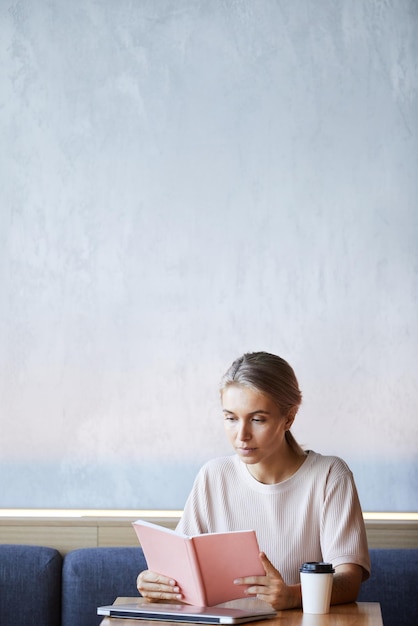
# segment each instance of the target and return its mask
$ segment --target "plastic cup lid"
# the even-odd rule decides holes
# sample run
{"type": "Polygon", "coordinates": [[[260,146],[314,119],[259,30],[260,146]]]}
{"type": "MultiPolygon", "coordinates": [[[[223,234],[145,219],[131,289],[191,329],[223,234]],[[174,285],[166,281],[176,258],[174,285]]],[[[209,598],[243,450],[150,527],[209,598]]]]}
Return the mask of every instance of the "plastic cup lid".
{"type": "Polygon", "coordinates": [[[307,573],[334,573],[335,571],[331,563],[317,562],[308,562],[304,563],[300,569],[300,572],[307,573]]]}

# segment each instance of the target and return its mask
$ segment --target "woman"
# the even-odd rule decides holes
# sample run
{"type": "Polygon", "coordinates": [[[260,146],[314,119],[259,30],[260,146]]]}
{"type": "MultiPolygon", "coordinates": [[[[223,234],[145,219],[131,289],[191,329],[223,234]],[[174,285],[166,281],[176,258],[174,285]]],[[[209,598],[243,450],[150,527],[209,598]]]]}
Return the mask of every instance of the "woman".
{"type": "MultiPolygon", "coordinates": [[[[286,361],[277,356],[263,352],[245,354],[231,365],[221,381],[221,396],[226,434],[237,455],[215,459],[205,464],[196,479],[177,530],[187,535],[253,528],[256,532],[261,551],[260,556],[265,572],[265,576],[252,576],[236,580],[235,584],[247,586],[246,593],[270,603],[275,610],[301,607],[300,565],[308,561],[330,561],[335,567],[331,604],[355,601],[361,582],[369,576],[370,563],[363,517],[352,473],[342,459],[302,450],[290,431],[302,398],[294,371],[286,361]]],[[[182,600],[181,590],[174,581],[161,574],[146,570],[137,577],[138,591],[147,599],[182,600]]]]}

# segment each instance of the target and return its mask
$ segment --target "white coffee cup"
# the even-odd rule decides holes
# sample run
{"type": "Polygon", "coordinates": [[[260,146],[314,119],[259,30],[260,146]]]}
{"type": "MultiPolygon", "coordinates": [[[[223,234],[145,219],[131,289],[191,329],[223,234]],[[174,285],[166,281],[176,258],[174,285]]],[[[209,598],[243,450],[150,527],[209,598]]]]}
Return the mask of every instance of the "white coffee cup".
{"type": "Polygon", "coordinates": [[[303,612],[313,614],[324,614],[329,613],[334,570],[332,564],[319,562],[309,562],[303,564],[300,570],[303,612]]]}

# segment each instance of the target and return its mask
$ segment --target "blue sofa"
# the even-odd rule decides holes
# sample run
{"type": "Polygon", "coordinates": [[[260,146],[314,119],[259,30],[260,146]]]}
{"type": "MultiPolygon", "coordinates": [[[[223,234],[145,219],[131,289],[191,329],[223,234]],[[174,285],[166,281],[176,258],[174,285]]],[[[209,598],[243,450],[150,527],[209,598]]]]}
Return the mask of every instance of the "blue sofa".
{"type": "Polygon", "coordinates": [[[139,572],[147,568],[146,562],[141,548],[126,548],[122,547],[108,548],[82,548],[69,553],[65,557],[63,567],[62,592],[62,626],[96,626],[103,618],[98,617],[96,613],[97,607],[113,603],[117,596],[138,596],[136,581],[139,572]]]}
{"type": "MultiPolygon", "coordinates": [[[[0,626],[97,626],[102,619],[95,614],[97,606],[112,603],[117,596],[137,596],[136,583],[137,574],[147,566],[141,549],[133,547],[89,548],[74,550],[63,557],[53,548],[15,545],[0,545],[0,626]]],[[[418,622],[418,549],[371,549],[372,577],[362,585],[358,601],[381,602],[384,626],[416,626],[418,622]]]]}
{"type": "Polygon", "coordinates": [[[362,584],[357,601],[380,602],[384,626],[417,626],[418,622],[418,548],[416,549],[370,549],[371,563],[371,577],[362,584]]]}
{"type": "Polygon", "coordinates": [[[63,558],[56,549],[45,547],[1,544],[0,549],[0,626],[29,626],[37,624],[44,626],[59,626],[61,622],[61,587],[63,558]]]}

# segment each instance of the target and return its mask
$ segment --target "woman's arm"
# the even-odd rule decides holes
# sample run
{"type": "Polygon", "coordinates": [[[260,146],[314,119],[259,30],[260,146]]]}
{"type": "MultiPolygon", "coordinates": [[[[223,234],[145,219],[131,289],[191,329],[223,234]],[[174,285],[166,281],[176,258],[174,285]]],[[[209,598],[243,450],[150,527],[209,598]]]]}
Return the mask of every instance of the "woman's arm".
{"type": "Polygon", "coordinates": [[[347,563],[335,567],[335,573],[333,579],[333,585],[331,597],[331,604],[339,604],[352,602],[356,601],[363,577],[363,568],[359,565],[351,563],[347,563]]]}
{"type": "MultiPolygon", "coordinates": [[[[255,576],[238,579],[234,583],[248,586],[247,591],[247,595],[255,595],[260,599],[270,604],[276,610],[283,610],[293,608],[300,608],[302,605],[301,584],[287,585],[280,574],[273,566],[264,553],[260,553],[260,557],[266,574],[265,576],[255,576]]],[[[339,604],[353,602],[356,600],[361,582],[363,577],[363,570],[361,566],[354,564],[343,564],[335,567],[335,571],[331,599],[331,604],[339,604]]]]}

